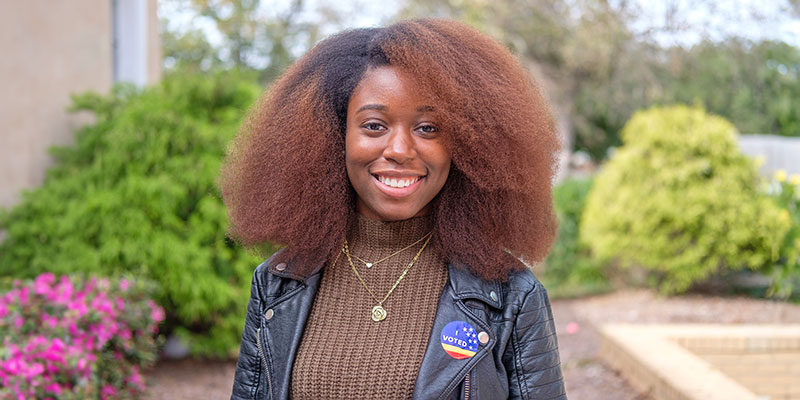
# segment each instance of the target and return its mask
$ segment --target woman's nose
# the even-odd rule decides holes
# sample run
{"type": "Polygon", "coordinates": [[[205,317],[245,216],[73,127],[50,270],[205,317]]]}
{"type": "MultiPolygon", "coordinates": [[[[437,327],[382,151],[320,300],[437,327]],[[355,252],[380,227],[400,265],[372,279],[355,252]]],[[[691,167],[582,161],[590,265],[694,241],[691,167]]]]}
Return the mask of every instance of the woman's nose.
{"type": "Polygon", "coordinates": [[[397,129],[389,135],[383,154],[384,158],[393,160],[399,164],[416,157],[416,152],[413,139],[410,132],[408,132],[404,129],[397,129]]]}

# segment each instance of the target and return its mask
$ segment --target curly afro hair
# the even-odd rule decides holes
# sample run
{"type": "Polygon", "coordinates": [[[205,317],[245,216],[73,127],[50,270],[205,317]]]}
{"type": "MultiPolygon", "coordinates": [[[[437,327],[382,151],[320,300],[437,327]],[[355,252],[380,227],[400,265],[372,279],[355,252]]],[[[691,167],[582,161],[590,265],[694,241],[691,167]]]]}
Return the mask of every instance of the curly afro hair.
{"type": "Polygon", "coordinates": [[[254,106],[229,152],[221,173],[221,188],[231,224],[228,234],[244,245],[250,247],[269,242],[287,247],[277,256],[288,263],[291,274],[301,280],[319,269],[341,247],[341,241],[355,219],[356,196],[345,171],[345,140],[346,112],[350,96],[367,68],[389,65],[410,72],[422,86],[429,88],[452,161],[451,173],[441,192],[434,198],[430,215],[435,230],[434,243],[446,260],[484,279],[506,279],[509,271],[526,267],[516,259],[534,262],[544,259],[553,243],[557,226],[552,205],[552,184],[560,143],[547,105],[537,87],[516,58],[500,44],[479,31],[455,21],[422,19],[399,22],[388,27],[349,30],[323,40],[291,66],[254,106]]]}

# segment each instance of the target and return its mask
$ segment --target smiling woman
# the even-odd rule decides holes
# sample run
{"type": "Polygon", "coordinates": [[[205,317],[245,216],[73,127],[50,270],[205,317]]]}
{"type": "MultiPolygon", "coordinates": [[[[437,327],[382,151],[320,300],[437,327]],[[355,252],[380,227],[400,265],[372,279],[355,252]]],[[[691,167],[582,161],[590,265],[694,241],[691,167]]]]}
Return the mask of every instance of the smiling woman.
{"type": "Polygon", "coordinates": [[[386,221],[396,221],[427,214],[432,200],[441,190],[447,179],[451,163],[449,152],[437,127],[435,109],[426,103],[431,100],[423,97],[416,81],[409,73],[395,67],[385,66],[369,69],[353,92],[348,105],[346,136],[346,167],[349,179],[357,195],[357,211],[365,217],[386,221]]]}
{"type": "Polygon", "coordinates": [[[449,398],[565,398],[554,327],[547,292],[520,259],[534,262],[545,258],[555,234],[551,187],[558,141],[548,109],[530,78],[506,49],[480,32],[454,21],[412,20],[387,27],[347,31],[320,42],[288,70],[253,109],[225,163],[221,183],[231,222],[230,235],[249,247],[268,241],[285,246],[255,270],[232,399],[449,398]]]}

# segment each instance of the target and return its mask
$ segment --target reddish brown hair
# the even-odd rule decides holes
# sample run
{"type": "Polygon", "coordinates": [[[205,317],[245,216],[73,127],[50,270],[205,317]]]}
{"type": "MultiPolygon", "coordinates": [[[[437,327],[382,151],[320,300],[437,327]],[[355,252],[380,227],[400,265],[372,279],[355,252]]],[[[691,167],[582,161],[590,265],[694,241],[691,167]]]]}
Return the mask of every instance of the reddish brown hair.
{"type": "Polygon", "coordinates": [[[434,243],[448,262],[464,266],[483,279],[504,279],[511,269],[525,268],[510,255],[532,262],[542,260],[549,250],[556,233],[551,186],[559,143],[548,108],[537,88],[515,57],[500,44],[478,31],[454,21],[424,19],[401,22],[388,27],[350,30],[323,40],[291,66],[252,109],[223,166],[221,186],[231,222],[230,235],[247,246],[270,242],[288,246],[279,256],[288,261],[297,277],[308,276],[337,250],[355,215],[355,195],[345,171],[345,132],[347,107],[350,95],[368,67],[391,65],[411,72],[430,92],[452,160],[452,168],[445,186],[433,202],[434,243]]]}

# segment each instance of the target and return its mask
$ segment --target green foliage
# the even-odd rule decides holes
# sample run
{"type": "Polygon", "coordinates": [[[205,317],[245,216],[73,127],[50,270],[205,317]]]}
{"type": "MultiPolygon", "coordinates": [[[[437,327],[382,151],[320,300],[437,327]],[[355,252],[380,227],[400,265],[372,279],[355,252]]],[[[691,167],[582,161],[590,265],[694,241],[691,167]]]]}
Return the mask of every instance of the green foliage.
{"type": "Polygon", "coordinates": [[[670,70],[663,69],[664,94],[660,101],[694,103],[699,103],[709,111],[727,117],[741,132],[778,134],[788,136],[800,136],[800,107],[796,101],[800,96],[800,49],[781,42],[768,41],[752,43],[741,40],[728,40],[720,43],[703,42],[689,49],[673,49],[670,53],[670,70]]]}
{"type": "Polygon", "coordinates": [[[189,15],[196,21],[203,21],[205,29],[181,26],[163,18],[161,23],[164,28],[164,63],[167,68],[175,67],[205,71],[229,68],[252,71],[258,74],[261,82],[270,82],[279,76],[295,59],[299,54],[312,47],[333,26],[340,26],[347,13],[339,10],[341,5],[295,0],[280,2],[253,0],[160,0],[159,5],[165,15],[189,15]],[[205,32],[208,28],[216,33],[211,41],[205,32]]]}
{"type": "Polygon", "coordinates": [[[780,298],[787,298],[791,297],[800,281],[800,174],[793,175],[787,180],[786,173],[783,169],[776,172],[776,180],[770,183],[768,192],[782,209],[780,218],[790,223],[791,227],[782,244],[780,260],[772,266],[771,271],[773,286],[768,290],[768,295],[780,298]]]}
{"type": "Polygon", "coordinates": [[[141,91],[118,85],[108,97],[89,93],[74,97],[74,109],[94,112],[96,122],[77,131],[75,146],[52,149],[57,162],[40,188],[24,193],[22,203],[0,215],[0,229],[7,229],[7,237],[0,247],[0,261],[5,273],[21,278],[31,278],[44,271],[60,274],[77,273],[111,276],[127,273],[148,278],[159,284],[161,294],[156,300],[168,310],[167,330],[173,328],[189,339],[196,354],[223,356],[231,354],[238,345],[253,266],[259,261],[225,238],[227,219],[215,182],[227,142],[235,133],[245,112],[260,92],[254,78],[233,72],[205,76],[174,73],[157,86],[141,91]]]}
{"type": "Polygon", "coordinates": [[[653,280],[663,292],[681,292],[687,290],[691,285],[725,269],[735,270],[743,268],[758,269],[778,259],[781,243],[789,227],[788,221],[781,220],[779,208],[768,198],[757,192],[757,171],[752,161],[740,153],[736,144],[734,127],[722,118],[706,114],[702,109],[679,106],[653,108],[636,113],[622,131],[623,144],[600,172],[588,199],[579,235],[601,262],[616,260],[621,267],[640,266],[653,272],[653,280]]]}
{"type": "MultiPolygon", "coordinates": [[[[574,149],[585,151],[596,160],[606,159],[608,148],[620,145],[619,131],[636,110],[653,105],[679,103],[698,104],[730,120],[742,132],[800,136],[800,48],[782,42],[768,41],[753,42],[735,37],[725,37],[720,40],[701,42],[691,48],[661,47],[665,26],[648,24],[647,20],[659,20],[644,16],[642,8],[631,2],[541,0],[537,1],[506,0],[500,1],[466,0],[409,0],[401,12],[402,17],[432,16],[459,19],[499,39],[519,55],[546,89],[548,98],[554,103],[569,143],[574,149]]],[[[684,17],[704,7],[713,10],[714,4],[701,2],[687,7],[670,8],[662,20],[676,23],[670,29],[677,38],[691,27],[684,17]]],[[[768,25],[778,14],[756,22],[768,25]]],[[[753,8],[752,13],[743,11],[742,15],[757,15],[753,8]]]]}
{"type": "Polygon", "coordinates": [[[553,297],[566,297],[597,292],[607,290],[610,286],[602,269],[602,265],[591,258],[586,246],[579,242],[579,228],[587,196],[592,186],[592,179],[569,179],[562,182],[555,187],[553,192],[556,211],[559,222],[558,232],[556,241],[545,263],[545,270],[543,279],[553,297]]]}

